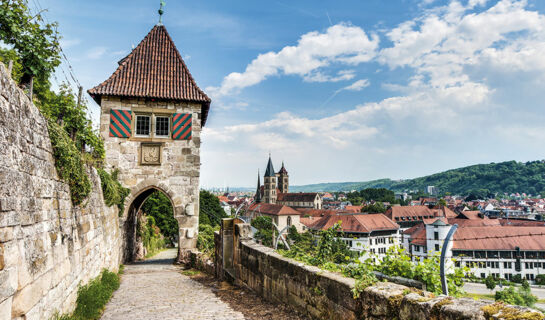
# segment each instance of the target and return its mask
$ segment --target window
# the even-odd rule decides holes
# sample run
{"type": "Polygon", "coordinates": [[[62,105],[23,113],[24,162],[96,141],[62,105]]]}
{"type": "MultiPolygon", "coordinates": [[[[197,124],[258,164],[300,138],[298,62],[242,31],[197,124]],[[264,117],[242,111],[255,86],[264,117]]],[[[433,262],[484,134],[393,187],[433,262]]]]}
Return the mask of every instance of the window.
{"type": "Polygon", "coordinates": [[[440,248],[439,244],[435,244],[435,251],[439,251],[440,249],[440,248]]]}
{"type": "Polygon", "coordinates": [[[168,137],[169,135],[170,118],[169,117],[161,116],[156,116],[155,119],[155,136],[160,137],[168,137]]]}
{"type": "Polygon", "coordinates": [[[512,267],[512,263],[510,262],[504,262],[504,268],[507,269],[511,269],[512,267]]]}
{"type": "MultiPolygon", "coordinates": [[[[290,216],[288,216],[287,219],[287,226],[291,226],[292,224],[292,220],[290,216]]],[[[350,245],[351,247],[351,244],[350,245]]]]}
{"type": "Polygon", "coordinates": [[[150,136],[151,126],[150,116],[138,115],[136,117],[136,136],[150,136]]]}
{"type": "Polygon", "coordinates": [[[434,240],[439,240],[439,234],[436,230],[436,232],[434,232],[434,240]]]}

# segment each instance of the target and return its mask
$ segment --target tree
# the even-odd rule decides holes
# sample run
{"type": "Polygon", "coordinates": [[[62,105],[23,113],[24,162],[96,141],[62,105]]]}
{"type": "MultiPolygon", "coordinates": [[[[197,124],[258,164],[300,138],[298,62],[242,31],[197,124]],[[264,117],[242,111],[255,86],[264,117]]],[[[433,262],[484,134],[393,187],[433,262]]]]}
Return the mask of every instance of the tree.
{"type": "Polygon", "coordinates": [[[254,235],[255,240],[260,241],[264,246],[272,247],[273,243],[273,227],[272,218],[267,216],[258,216],[251,221],[251,226],[257,229],[257,231],[254,235]]]}
{"type": "Polygon", "coordinates": [[[36,76],[42,79],[48,79],[50,75],[60,63],[59,41],[59,37],[57,33],[57,23],[44,24],[42,19],[41,12],[32,17],[25,0],[7,0],[0,3],[0,39],[7,45],[13,47],[18,54],[22,68],[22,75],[20,79],[20,84],[28,84],[32,78],[36,76]]]}
{"type": "Polygon", "coordinates": [[[363,207],[362,206],[361,212],[366,213],[382,213],[386,212],[386,209],[381,202],[377,202],[376,203],[367,205],[363,207]]]}
{"type": "Polygon", "coordinates": [[[173,242],[178,234],[178,224],[175,218],[173,208],[170,199],[163,193],[159,191],[154,191],[146,200],[142,206],[142,211],[148,216],[154,218],[155,224],[163,235],[168,238],[173,242]]]}
{"type": "Polygon", "coordinates": [[[484,280],[486,287],[490,290],[494,290],[494,289],[496,286],[496,281],[492,275],[488,275],[485,279],[485,282],[484,280]]]}
{"type": "Polygon", "coordinates": [[[210,225],[213,227],[220,225],[222,218],[226,218],[227,216],[224,210],[221,206],[218,197],[209,192],[205,190],[201,190],[200,193],[199,203],[200,207],[199,218],[199,224],[205,224],[210,225]]]}

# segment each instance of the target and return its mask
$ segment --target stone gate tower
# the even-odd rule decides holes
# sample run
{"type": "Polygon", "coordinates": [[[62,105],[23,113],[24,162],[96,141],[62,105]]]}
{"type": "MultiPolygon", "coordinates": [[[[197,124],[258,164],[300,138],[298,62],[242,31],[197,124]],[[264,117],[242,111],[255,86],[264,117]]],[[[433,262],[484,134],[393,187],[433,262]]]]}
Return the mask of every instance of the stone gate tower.
{"type": "Polygon", "coordinates": [[[155,190],[161,191],[170,198],[179,227],[179,244],[180,252],[196,246],[198,227],[201,129],[205,124],[211,100],[197,85],[164,26],[160,24],[154,27],[130,54],[118,62],[118,68],[106,81],[87,91],[101,107],[100,131],[105,143],[106,154],[105,163],[108,170],[119,170],[119,178],[122,184],[131,190],[121,219],[124,227],[124,260],[132,260],[134,253],[134,240],[136,232],[136,214],[147,197],[155,190]]]}

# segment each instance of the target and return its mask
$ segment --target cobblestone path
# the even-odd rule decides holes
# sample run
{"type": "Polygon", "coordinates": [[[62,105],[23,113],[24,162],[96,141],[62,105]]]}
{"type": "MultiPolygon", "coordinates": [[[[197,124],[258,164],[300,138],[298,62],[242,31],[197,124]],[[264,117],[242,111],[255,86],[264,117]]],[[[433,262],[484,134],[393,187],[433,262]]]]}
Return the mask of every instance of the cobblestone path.
{"type": "Polygon", "coordinates": [[[133,320],[172,319],[195,320],[199,319],[238,320],[244,320],[242,313],[234,311],[229,305],[221,301],[210,289],[180,273],[181,269],[171,263],[177,254],[177,249],[172,249],[160,253],[151,259],[125,266],[124,273],[121,277],[121,286],[114,294],[112,299],[107,305],[102,320],[111,320],[126,319],[133,320]]]}

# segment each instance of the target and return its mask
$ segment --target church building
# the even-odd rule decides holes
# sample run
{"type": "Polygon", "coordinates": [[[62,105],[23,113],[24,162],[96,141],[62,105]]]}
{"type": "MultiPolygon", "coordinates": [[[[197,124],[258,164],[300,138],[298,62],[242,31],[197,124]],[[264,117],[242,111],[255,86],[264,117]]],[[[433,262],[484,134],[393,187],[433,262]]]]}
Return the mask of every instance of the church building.
{"type": "Polygon", "coordinates": [[[283,162],[279,172],[275,172],[270,155],[269,158],[264,176],[264,183],[261,185],[260,175],[258,171],[258,177],[257,188],[255,198],[256,203],[276,204],[283,205],[295,208],[305,208],[322,209],[322,197],[317,193],[289,193],[289,175],[283,162]]]}

